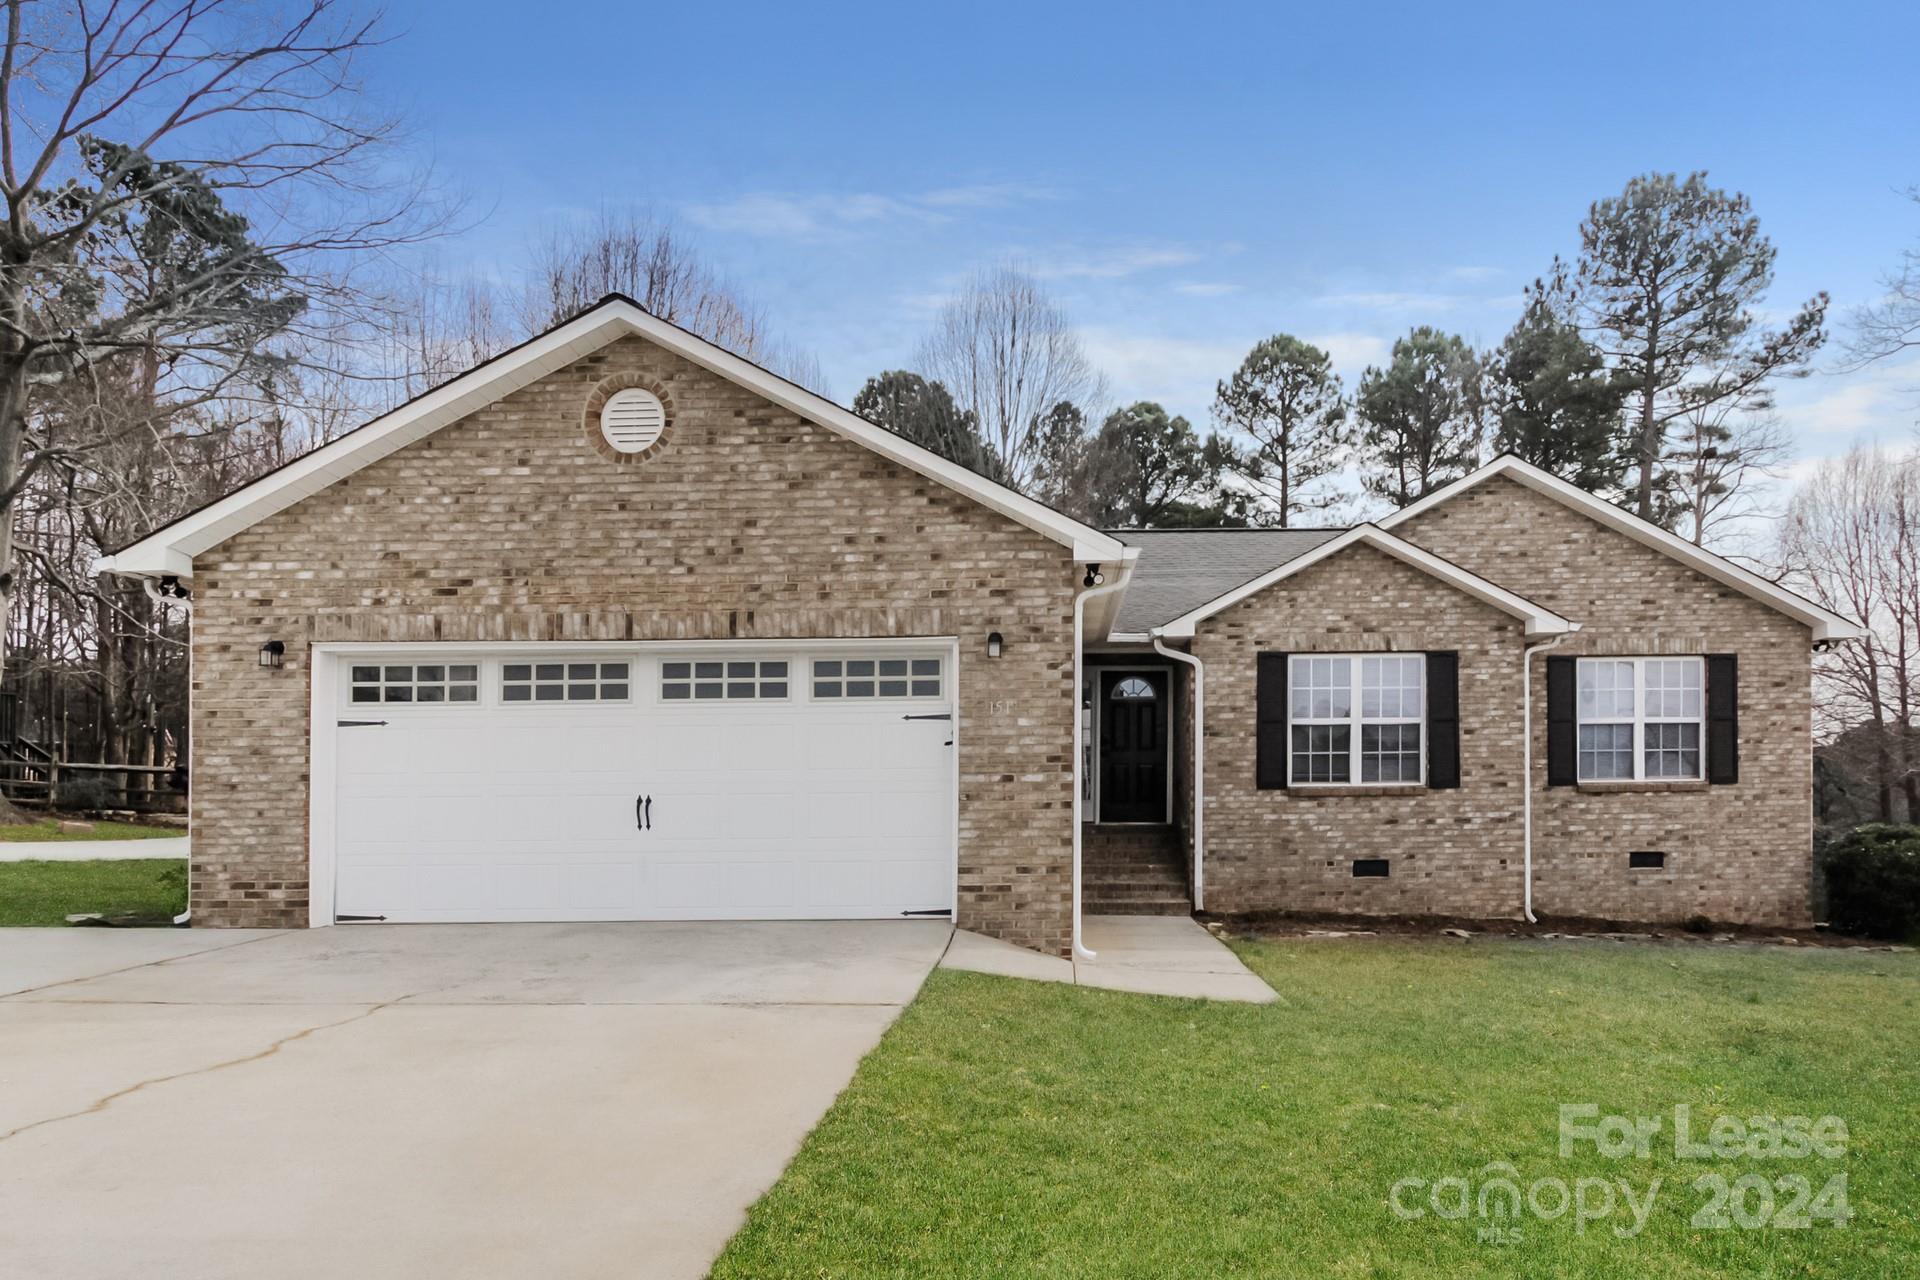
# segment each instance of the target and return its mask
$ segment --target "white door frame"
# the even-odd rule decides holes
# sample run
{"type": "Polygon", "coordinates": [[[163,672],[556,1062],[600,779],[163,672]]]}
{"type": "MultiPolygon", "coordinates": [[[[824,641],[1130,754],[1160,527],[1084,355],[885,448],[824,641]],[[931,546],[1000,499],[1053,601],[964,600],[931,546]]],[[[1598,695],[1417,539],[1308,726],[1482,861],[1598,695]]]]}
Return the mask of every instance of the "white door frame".
{"type": "Polygon", "coordinates": [[[930,650],[939,645],[952,675],[947,698],[952,710],[949,759],[949,921],[958,917],[960,760],[962,721],[960,648],[956,637],[865,637],[843,639],[608,642],[319,642],[309,645],[309,927],[331,927],[336,923],[337,855],[336,813],[338,719],[343,718],[339,672],[346,658],[359,655],[443,652],[487,658],[521,655],[591,654],[603,657],[648,656],[743,649],[793,655],[863,649],[930,650]]]}
{"type": "Polygon", "coordinates": [[[1092,676],[1092,793],[1092,809],[1095,825],[1130,826],[1169,826],[1173,820],[1174,804],[1172,732],[1174,727],[1173,702],[1175,688],[1172,665],[1138,664],[1089,665],[1086,669],[1092,676]],[[1167,747],[1166,792],[1162,819],[1158,822],[1108,823],[1102,818],[1101,770],[1101,723],[1105,698],[1100,695],[1101,675],[1106,672],[1132,672],[1163,673],[1167,676],[1166,690],[1167,710],[1167,747]]]}

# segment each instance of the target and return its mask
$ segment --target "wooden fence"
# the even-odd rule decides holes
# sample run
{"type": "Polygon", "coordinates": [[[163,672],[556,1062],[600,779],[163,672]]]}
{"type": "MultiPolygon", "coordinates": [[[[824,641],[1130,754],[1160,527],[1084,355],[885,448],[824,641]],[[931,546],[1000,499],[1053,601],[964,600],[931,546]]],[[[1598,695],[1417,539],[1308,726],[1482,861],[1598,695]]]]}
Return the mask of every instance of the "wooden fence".
{"type": "Polygon", "coordinates": [[[179,785],[178,770],[169,766],[115,765],[36,759],[33,752],[27,750],[0,762],[0,788],[16,805],[33,808],[125,811],[142,814],[186,812],[186,793],[179,785]]]}

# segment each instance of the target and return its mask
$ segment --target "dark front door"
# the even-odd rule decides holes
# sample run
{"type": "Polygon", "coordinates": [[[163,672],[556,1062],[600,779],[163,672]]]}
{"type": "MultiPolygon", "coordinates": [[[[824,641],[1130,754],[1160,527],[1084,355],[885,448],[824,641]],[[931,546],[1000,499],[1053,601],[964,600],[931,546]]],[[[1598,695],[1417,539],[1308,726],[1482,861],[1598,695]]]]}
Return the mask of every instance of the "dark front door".
{"type": "Polygon", "coordinates": [[[1100,821],[1110,823],[1159,823],[1167,821],[1168,755],[1168,680],[1166,671],[1108,671],[1100,674],[1100,821]]]}

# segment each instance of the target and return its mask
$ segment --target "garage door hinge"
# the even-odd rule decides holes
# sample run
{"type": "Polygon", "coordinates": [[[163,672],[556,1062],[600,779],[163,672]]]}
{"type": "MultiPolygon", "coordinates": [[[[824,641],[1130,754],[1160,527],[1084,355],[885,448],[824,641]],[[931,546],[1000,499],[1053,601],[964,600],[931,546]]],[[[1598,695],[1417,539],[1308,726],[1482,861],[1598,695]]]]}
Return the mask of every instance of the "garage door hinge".
{"type": "Polygon", "coordinates": [[[337,727],[360,727],[383,726],[389,722],[382,720],[343,720],[337,720],[337,727]]]}
{"type": "Polygon", "coordinates": [[[388,918],[382,915],[350,915],[336,914],[335,923],[372,922],[383,922],[388,918]]]}
{"type": "Polygon", "coordinates": [[[925,720],[948,721],[952,719],[951,713],[939,713],[935,714],[903,714],[902,719],[908,721],[925,720]]]}
{"type": "Polygon", "coordinates": [[[899,913],[904,916],[949,916],[953,913],[949,907],[940,909],[909,910],[899,913]]]}

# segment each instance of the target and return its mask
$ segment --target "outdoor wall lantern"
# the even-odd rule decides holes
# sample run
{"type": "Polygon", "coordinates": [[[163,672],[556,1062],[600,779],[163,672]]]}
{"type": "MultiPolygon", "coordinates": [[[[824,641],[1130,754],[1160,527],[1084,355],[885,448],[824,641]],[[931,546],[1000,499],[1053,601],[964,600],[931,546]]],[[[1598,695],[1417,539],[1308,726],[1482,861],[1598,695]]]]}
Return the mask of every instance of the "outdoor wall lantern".
{"type": "Polygon", "coordinates": [[[267,642],[259,647],[259,665],[263,668],[278,669],[283,666],[286,646],[282,641],[276,639],[267,642]]]}
{"type": "Polygon", "coordinates": [[[989,658],[997,659],[1001,656],[1003,649],[1003,635],[996,631],[989,634],[987,638],[987,654],[989,658]]]}

